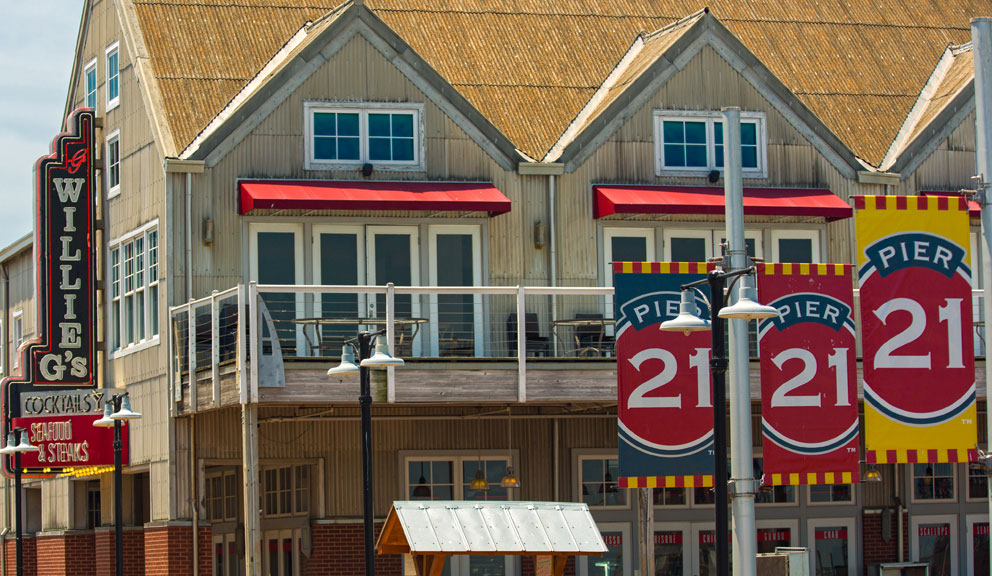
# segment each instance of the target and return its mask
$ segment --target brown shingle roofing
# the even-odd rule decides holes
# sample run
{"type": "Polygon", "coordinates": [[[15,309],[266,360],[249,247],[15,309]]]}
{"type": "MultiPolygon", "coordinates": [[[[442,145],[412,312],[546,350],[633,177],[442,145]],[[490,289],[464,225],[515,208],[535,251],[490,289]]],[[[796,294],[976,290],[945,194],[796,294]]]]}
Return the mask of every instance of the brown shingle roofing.
{"type": "MultiPolygon", "coordinates": [[[[552,2],[537,0],[368,0],[368,6],[530,158],[542,158],[614,68],[640,32],[658,30],[709,5],[712,14],[736,36],[856,154],[877,167],[947,44],[970,40],[969,18],[991,12],[987,0],[701,0],[694,2],[682,0],[560,0],[552,2]]],[[[330,11],[337,3],[314,0],[240,0],[234,6],[223,0],[133,0],[139,22],[165,102],[166,111],[178,148],[185,148],[298,29],[330,11]]]]}

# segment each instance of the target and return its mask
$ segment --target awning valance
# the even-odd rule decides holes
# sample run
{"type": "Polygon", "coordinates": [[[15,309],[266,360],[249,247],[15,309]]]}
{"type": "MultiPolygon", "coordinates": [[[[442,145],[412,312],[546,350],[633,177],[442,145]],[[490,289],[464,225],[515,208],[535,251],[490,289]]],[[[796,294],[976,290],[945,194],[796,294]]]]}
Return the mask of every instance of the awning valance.
{"type": "MultiPolygon", "coordinates": [[[[600,218],[614,214],[724,214],[725,208],[723,187],[648,186],[616,185],[594,185],[593,189],[594,197],[594,218],[600,218]]],[[[744,215],[820,217],[830,220],[849,218],[853,213],[851,206],[827,189],[789,188],[761,188],[745,187],[743,191],[744,215]]]]}
{"type": "Polygon", "coordinates": [[[306,210],[386,210],[487,212],[492,215],[510,212],[511,201],[491,183],[475,182],[337,181],[247,180],[238,182],[240,215],[262,209],[306,210]]]}
{"type": "MultiPolygon", "coordinates": [[[[968,198],[969,216],[971,218],[981,218],[981,207],[979,203],[968,198]]],[[[920,191],[919,194],[923,196],[937,196],[960,197],[960,192],[936,191],[920,191]]]]}

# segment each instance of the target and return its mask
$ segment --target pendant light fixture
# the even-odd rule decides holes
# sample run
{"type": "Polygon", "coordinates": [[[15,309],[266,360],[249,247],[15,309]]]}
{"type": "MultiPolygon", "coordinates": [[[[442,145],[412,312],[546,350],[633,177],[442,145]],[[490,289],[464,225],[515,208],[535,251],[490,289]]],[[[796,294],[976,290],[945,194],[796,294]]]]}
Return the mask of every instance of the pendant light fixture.
{"type": "Polygon", "coordinates": [[[512,415],[509,407],[508,406],[507,413],[508,447],[507,470],[506,475],[500,480],[500,486],[504,488],[519,488],[521,482],[514,472],[512,464],[512,415]]]}

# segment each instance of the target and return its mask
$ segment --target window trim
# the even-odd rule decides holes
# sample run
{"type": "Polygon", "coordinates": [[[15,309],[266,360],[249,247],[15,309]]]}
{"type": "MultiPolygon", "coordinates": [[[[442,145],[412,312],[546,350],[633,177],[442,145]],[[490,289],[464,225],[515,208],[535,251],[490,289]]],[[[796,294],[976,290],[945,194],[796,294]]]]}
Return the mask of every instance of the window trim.
{"type": "MultiPolygon", "coordinates": [[[[963,476],[967,482],[962,481],[962,488],[966,502],[988,503],[988,498],[986,494],[978,498],[971,497],[970,492],[970,481],[972,469],[966,464],[962,467],[965,473],[963,476]]],[[[985,474],[984,470],[979,472],[978,476],[985,474]]],[[[984,443],[978,447],[984,449],[984,443]]],[[[988,477],[986,475],[987,481],[988,483],[988,477]]]]}
{"type": "MultiPolygon", "coordinates": [[[[582,503],[582,462],[587,459],[604,460],[611,460],[615,459],[619,461],[619,457],[616,450],[602,449],[592,449],[588,450],[575,451],[573,458],[573,484],[572,488],[574,492],[572,497],[573,501],[582,503]]],[[[618,484],[617,489],[626,491],[625,504],[620,506],[614,505],[595,506],[589,505],[589,509],[595,511],[628,510],[632,508],[632,491],[628,488],[623,488],[619,487],[619,474],[616,480],[618,484]]]]}
{"type": "Polygon", "coordinates": [[[854,517],[816,517],[807,519],[807,549],[812,552],[808,554],[810,563],[810,574],[816,574],[815,567],[816,562],[815,549],[816,540],[815,533],[817,528],[833,526],[843,526],[847,531],[848,576],[856,576],[858,572],[858,560],[855,540],[861,541],[855,527],[856,523],[854,517]]]}
{"type": "Polygon", "coordinates": [[[989,524],[989,514],[986,512],[977,514],[969,514],[965,515],[965,527],[966,531],[961,540],[967,543],[965,547],[967,551],[967,566],[969,570],[974,566],[975,558],[974,535],[974,528],[975,524],[989,524]]]}
{"type": "Polygon", "coordinates": [[[705,252],[708,258],[714,254],[713,246],[715,229],[686,228],[672,228],[666,227],[663,231],[663,245],[664,261],[671,262],[672,260],[671,242],[673,238],[684,238],[703,239],[705,243],[705,252]]]}
{"type": "Polygon", "coordinates": [[[20,357],[19,350],[24,341],[23,314],[23,310],[19,308],[12,312],[11,319],[12,330],[11,331],[11,347],[12,351],[11,366],[12,371],[20,368],[20,357]]]}
{"type": "Polygon", "coordinates": [[[106,112],[109,112],[119,106],[121,98],[120,65],[120,58],[119,41],[115,41],[106,48],[105,53],[105,60],[106,68],[105,72],[106,106],[106,112]],[[117,64],[115,72],[112,77],[109,62],[112,53],[116,53],[117,59],[117,64]],[[110,87],[113,81],[116,81],[117,89],[117,96],[113,98],[110,97],[111,92],[110,87]]]}
{"type": "Polygon", "coordinates": [[[422,172],[426,170],[425,159],[425,104],[414,102],[346,102],[324,101],[305,101],[304,106],[304,126],[305,170],[322,170],[351,169],[369,163],[378,171],[422,172]],[[380,160],[376,161],[369,160],[368,147],[368,114],[377,112],[408,113],[413,114],[414,144],[414,160],[410,162],[380,160]],[[313,123],[314,114],[320,112],[343,112],[359,114],[359,161],[328,160],[319,160],[314,157],[314,144],[313,123]]]}
{"type": "MultiPolygon", "coordinates": [[[[150,275],[150,264],[148,258],[148,234],[153,231],[159,232],[158,218],[130,232],[114,239],[107,243],[107,250],[105,258],[106,266],[106,277],[109,285],[106,291],[107,310],[111,310],[108,322],[112,322],[112,313],[114,300],[113,291],[112,261],[111,254],[125,244],[134,240],[140,236],[145,238],[145,283],[142,289],[146,293],[145,318],[146,331],[151,332],[151,314],[159,314],[160,310],[156,305],[154,312],[147,296],[153,286],[161,286],[161,280],[157,277],[153,280],[150,275]]],[[[121,348],[113,349],[113,331],[109,331],[110,346],[109,359],[116,359],[158,345],[161,340],[162,323],[160,318],[157,324],[159,328],[159,333],[129,345],[124,345],[124,333],[120,331],[121,348]]],[[[161,233],[157,244],[158,258],[157,267],[160,271],[162,264],[162,256],[161,233]]],[[[122,287],[119,298],[123,301],[125,290],[123,289],[124,277],[123,269],[124,261],[122,256],[120,262],[121,269],[120,280],[122,287]]],[[[123,322],[124,316],[122,307],[119,322],[123,322]]],[[[159,304],[163,294],[159,289],[158,298],[159,304]]],[[[137,295],[138,287],[132,292],[137,295]]]]}
{"type": "MultiPolygon", "coordinates": [[[[484,449],[480,451],[466,450],[440,451],[402,451],[398,453],[399,465],[402,472],[398,476],[400,494],[407,500],[411,483],[411,478],[409,474],[409,461],[452,462],[453,500],[465,500],[464,486],[472,481],[465,481],[463,470],[463,462],[480,459],[485,460],[497,460],[508,461],[508,465],[516,468],[520,458],[518,449],[511,449],[508,455],[507,450],[491,449],[484,449]]],[[[507,488],[507,501],[515,501],[519,499],[518,488],[507,488]]]]}
{"type": "MultiPolygon", "coordinates": [[[[847,501],[836,501],[814,502],[812,499],[812,485],[806,485],[803,490],[806,495],[806,505],[815,507],[830,506],[853,506],[857,505],[857,490],[854,488],[858,485],[852,483],[847,485],[851,487],[851,500],[847,501]]],[[[828,485],[824,484],[824,486],[834,486],[842,483],[836,483],[838,484],[828,485]]]]}
{"type": "Polygon", "coordinates": [[[958,532],[958,526],[959,514],[940,514],[936,515],[918,514],[912,514],[910,520],[910,556],[913,562],[919,562],[920,553],[919,546],[919,528],[921,524],[948,524],[950,529],[951,552],[950,556],[951,560],[951,572],[956,574],[959,567],[959,560],[958,555],[960,551],[960,544],[958,532]]]}
{"type": "Polygon", "coordinates": [[[815,230],[793,229],[771,229],[771,262],[780,262],[778,241],[782,239],[810,239],[812,242],[812,249],[813,263],[820,263],[824,260],[821,248],[821,234],[819,229],[815,230]]]}
{"type": "Polygon", "coordinates": [[[908,491],[911,496],[910,503],[924,505],[953,503],[958,501],[959,490],[961,489],[958,479],[958,470],[959,466],[955,463],[946,463],[951,465],[952,475],[952,494],[950,498],[940,498],[926,499],[917,497],[915,491],[915,476],[913,468],[916,464],[905,464],[907,468],[907,472],[906,476],[909,483],[908,491]]]}
{"type": "MultiPolygon", "coordinates": [[[[427,250],[428,264],[428,276],[430,285],[437,286],[438,259],[437,254],[437,239],[439,235],[451,235],[470,236],[472,247],[472,276],[473,286],[483,286],[482,226],[477,224],[466,224],[464,225],[429,225],[427,230],[428,242],[427,250]]],[[[474,357],[483,357],[485,334],[483,330],[483,322],[478,318],[482,315],[483,307],[483,299],[481,294],[472,294],[473,310],[478,320],[474,323],[473,337],[474,357]]],[[[429,332],[431,356],[438,356],[440,352],[440,342],[438,310],[438,293],[432,293],[429,297],[430,308],[429,319],[432,328],[429,332]]],[[[414,350],[417,346],[417,342],[413,342],[414,350]]]]}
{"type": "MultiPolygon", "coordinates": [[[[259,484],[259,506],[262,518],[269,519],[296,518],[311,518],[314,511],[313,503],[315,475],[312,462],[272,462],[260,467],[259,475],[260,479],[259,484]],[[268,471],[275,470],[277,479],[279,475],[278,470],[288,469],[290,485],[289,490],[289,512],[277,512],[271,515],[265,511],[265,501],[267,494],[265,476],[268,471]],[[309,485],[306,489],[307,498],[306,503],[308,508],[303,512],[296,512],[296,499],[299,488],[296,483],[297,470],[304,467],[308,469],[308,481],[309,485]]],[[[275,493],[277,508],[281,493],[281,486],[277,486],[275,493]]]]}
{"type": "Polygon", "coordinates": [[[93,58],[84,66],[82,79],[84,100],[84,106],[89,107],[89,97],[92,93],[93,99],[93,104],[92,108],[95,114],[97,113],[98,95],[98,78],[97,59],[93,58]],[[91,90],[88,84],[89,74],[92,70],[93,74],[93,85],[91,90]]]}
{"type": "Polygon", "coordinates": [[[238,517],[238,504],[237,481],[238,474],[236,468],[225,468],[209,471],[204,474],[204,517],[209,521],[215,524],[236,521],[238,517]],[[215,518],[212,514],[212,500],[218,499],[210,487],[211,481],[218,478],[221,480],[222,492],[219,499],[225,514],[221,517],[215,518]],[[235,487],[236,492],[233,496],[235,503],[233,516],[227,516],[226,513],[228,495],[226,489],[226,479],[229,477],[234,477],[235,487]]]}
{"type": "Polygon", "coordinates": [[[108,199],[119,196],[121,192],[121,168],[122,160],[120,131],[119,129],[108,134],[105,140],[105,166],[104,170],[108,199]],[[110,176],[112,167],[110,150],[113,143],[117,144],[117,161],[115,165],[117,169],[117,181],[115,185],[111,185],[111,180],[110,176]]]}
{"type": "MultiPolygon", "coordinates": [[[[638,543],[633,540],[631,522],[596,522],[596,526],[600,532],[620,532],[622,541],[630,544],[622,544],[623,576],[631,576],[633,573],[633,561],[631,549],[637,547],[638,543]]],[[[587,556],[578,556],[575,561],[578,576],[596,576],[596,571],[590,570],[589,564],[599,557],[587,556]]]]}
{"type": "MultiPolygon", "coordinates": [[[[723,173],[724,169],[716,167],[715,153],[714,122],[723,120],[720,111],[676,110],[654,109],[652,122],[654,145],[655,176],[700,177],[714,170],[723,173]],[[706,121],[706,131],[707,166],[698,168],[682,167],[667,168],[664,163],[663,123],[663,121],[691,121],[695,122],[706,121]]],[[[755,111],[742,111],[740,117],[742,123],[752,123],[756,125],[757,152],[758,168],[742,168],[742,174],[744,178],[764,179],[768,177],[767,160],[767,124],[765,112],[755,111]]]]}

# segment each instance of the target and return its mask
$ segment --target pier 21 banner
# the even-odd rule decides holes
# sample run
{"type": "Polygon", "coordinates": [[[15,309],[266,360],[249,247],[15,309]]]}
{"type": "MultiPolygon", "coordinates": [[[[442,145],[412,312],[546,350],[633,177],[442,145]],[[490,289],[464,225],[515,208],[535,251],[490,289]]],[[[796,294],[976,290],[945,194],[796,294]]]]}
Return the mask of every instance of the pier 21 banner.
{"type": "Polygon", "coordinates": [[[975,460],[977,431],[968,208],[965,198],[928,196],[855,196],[862,336],[867,463],[931,463],[975,460]]]}
{"type": "MultiPolygon", "coordinates": [[[[711,355],[711,335],[709,331],[690,333],[660,331],[660,323],[678,316],[682,284],[705,278],[709,265],[700,263],[617,262],[613,264],[614,277],[618,392],[618,410],[620,486],[625,488],[686,487],[711,487],[713,480],[713,412],[709,363],[711,355]]],[[[702,298],[696,297],[703,317],[708,317],[708,306],[702,298]]]]}
{"type": "Polygon", "coordinates": [[[762,301],[780,310],[781,317],[762,320],[758,328],[761,380],[764,481],[767,485],[825,484],[847,484],[859,481],[859,417],[856,372],[856,332],[853,311],[852,266],[839,264],[776,264],[758,265],[758,288],[762,301]]]}

